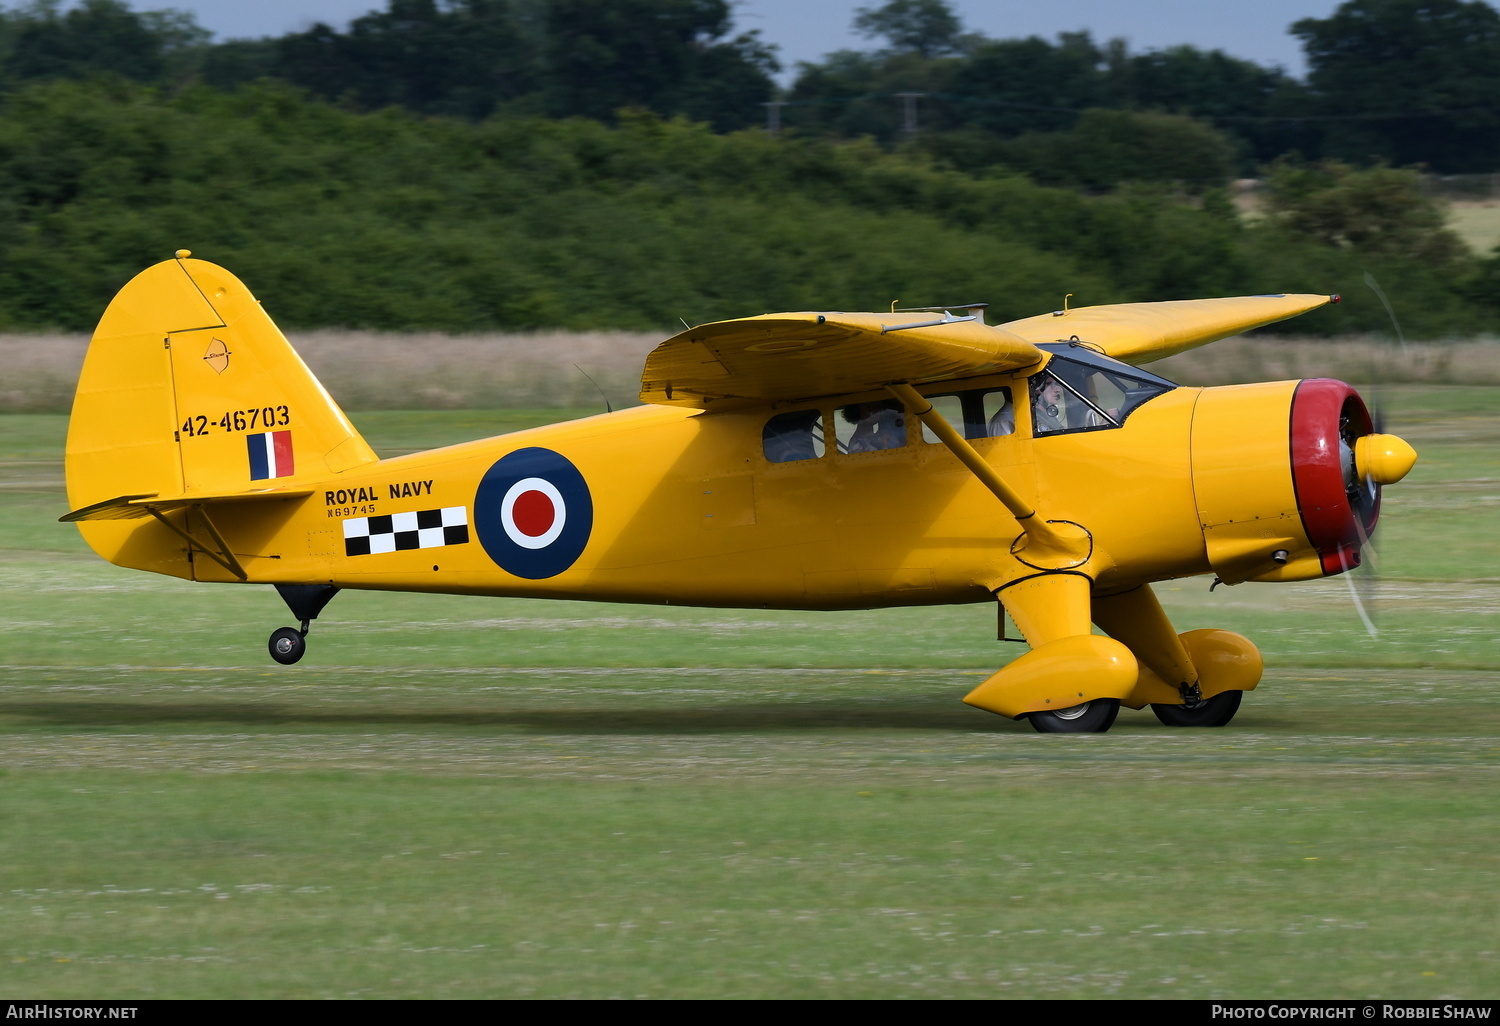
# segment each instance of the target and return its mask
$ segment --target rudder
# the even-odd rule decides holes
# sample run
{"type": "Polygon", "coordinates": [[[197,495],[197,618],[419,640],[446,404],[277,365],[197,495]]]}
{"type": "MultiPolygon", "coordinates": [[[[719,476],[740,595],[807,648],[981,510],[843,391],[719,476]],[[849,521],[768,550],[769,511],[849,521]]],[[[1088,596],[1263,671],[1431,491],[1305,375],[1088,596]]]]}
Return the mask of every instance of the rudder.
{"type": "MultiPolygon", "coordinates": [[[[101,318],[86,355],[70,420],[66,456],[67,497],[74,510],[130,494],[167,497],[222,496],[313,482],[378,459],[242,282],[222,268],[183,252],[138,274],[118,293],[101,318]]],[[[79,524],[95,551],[114,561],[120,545],[109,540],[127,525],[79,524]]]]}

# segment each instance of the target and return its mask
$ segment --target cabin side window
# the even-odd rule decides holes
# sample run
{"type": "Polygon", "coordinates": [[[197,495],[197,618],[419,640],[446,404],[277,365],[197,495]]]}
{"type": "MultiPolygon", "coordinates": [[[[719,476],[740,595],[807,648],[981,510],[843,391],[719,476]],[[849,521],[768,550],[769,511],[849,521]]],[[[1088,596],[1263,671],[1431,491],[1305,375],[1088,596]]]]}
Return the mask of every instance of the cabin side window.
{"type": "Polygon", "coordinates": [[[820,410],[802,410],[778,414],[769,419],[763,430],[763,451],[768,462],[781,463],[820,458],[825,452],[822,415],[820,410]]]}
{"type": "MultiPolygon", "coordinates": [[[[1015,430],[1015,419],[1010,388],[979,389],[958,393],[928,396],[935,410],[949,423],[961,429],[965,437],[970,440],[1013,434],[1015,430]]],[[[923,441],[930,444],[939,442],[939,437],[923,424],[923,441]]]]}
{"type": "MultiPolygon", "coordinates": [[[[962,396],[957,394],[926,396],[933,407],[947,422],[963,431],[966,437],[972,437],[971,430],[972,426],[965,415],[962,396]]],[[[932,444],[939,441],[938,436],[924,423],[922,427],[922,435],[924,443],[932,444]]]]}
{"type": "Polygon", "coordinates": [[[906,444],[906,415],[903,405],[895,400],[877,400],[853,404],[839,408],[835,415],[838,448],[841,453],[853,454],[899,448],[906,444]]]}
{"type": "Polygon", "coordinates": [[[1176,387],[1172,382],[1087,350],[1080,350],[1067,356],[1055,355],[1044,370],[1030,377],[1028,388],[1032,411],[1033,433],[1038,436],[1061,433],[1120,427],[1132,411],[1151,399],[1176,387]]]}

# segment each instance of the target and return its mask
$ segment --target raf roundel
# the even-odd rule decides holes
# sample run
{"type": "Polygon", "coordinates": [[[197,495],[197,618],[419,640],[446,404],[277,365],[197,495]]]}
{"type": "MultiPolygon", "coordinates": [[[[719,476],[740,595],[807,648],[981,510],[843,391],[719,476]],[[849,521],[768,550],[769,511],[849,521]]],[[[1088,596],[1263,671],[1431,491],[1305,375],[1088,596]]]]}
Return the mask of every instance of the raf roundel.
{"type": "Polygon", "coordinates": [[[535,447],[514,451],[496,462],[481,479],[474,503],[476,532],[484,550],[499,567],[516,576],[532,580],[554,577],[571,567],[582,553],[592,532],[593,503],[585,478],[569,460],[552,450],[535,447]]]}

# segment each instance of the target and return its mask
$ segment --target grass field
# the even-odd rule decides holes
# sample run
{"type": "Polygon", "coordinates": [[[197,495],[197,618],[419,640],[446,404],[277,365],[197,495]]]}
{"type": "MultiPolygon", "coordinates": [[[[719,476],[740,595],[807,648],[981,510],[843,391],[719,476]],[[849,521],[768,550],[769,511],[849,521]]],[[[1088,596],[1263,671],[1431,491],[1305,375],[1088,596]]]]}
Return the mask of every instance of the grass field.
{"type": "MultiPolygon", "coordinates": [[[[1208,590],[1196,579],[1161,589],[1179,628],[1218,625],[1247,632],[1267,653],[1268,676],[1228,729],[1174,732],[1127,711],[1107,736],[1048,736],[961,705],[959,696],[1021,647],[993,641],[993,609],[971,606],[828,614],[729,611],[342,593],[314,629],[309,657],[292,669],[268,661],[264,637],[290,617],[271,589],[200,586],[116,569],[97,561],[62,524],[62,415],[0,415],[0,995],[11,997],[756,997],[1490,997],[1500,990],[1500,601],[1500,390],[1401,385],[1385,390],[1389,420],[1423,455],[1411,478],[1389,491],[1379,535],[1381,639],[1366,638],[1342,581],[1208,590]]],[[[354,418],[382,455],[511,429],[567,412],[371,412],[354,418]]]]}
{"type": "Polygon", "coordinates": [[[1500,244],[1500,203],[1491,198],[1477,201],[1451,203],[1449,210],[1449,225],[1469,247],[1475,253],[1482,256],[1489,256],[1495,247],[1500,244]]]}

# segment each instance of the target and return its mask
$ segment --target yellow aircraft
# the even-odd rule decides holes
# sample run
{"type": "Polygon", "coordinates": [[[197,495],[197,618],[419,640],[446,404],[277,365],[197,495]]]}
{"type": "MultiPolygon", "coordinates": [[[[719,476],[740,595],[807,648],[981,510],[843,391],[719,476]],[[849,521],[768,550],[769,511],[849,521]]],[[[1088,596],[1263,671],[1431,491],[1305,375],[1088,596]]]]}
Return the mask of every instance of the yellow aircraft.
{"type": "Polygon", "coordinates": [[[640,407],[397,458],[379,460],[238,278],[184,250],[131,280],[104,312],[82,369],[66,444],[67,515],[97,554],[115,564],[203,582],[274,584],[302,626],[274,631],[269,653],[282,664],[301,658],[309,624],[340,588],[821,610],[998,601],[1031,648],[968,693],[964,702],[1050,732],[1105,732],[1123,704],[1178,726],[1223,726],[1262,677],[1262,659],[1251,641],[1225,630],[1174,632],[1151,582],[1212,573],[1222,582],[1307,580],[1351,570],[1377,521],[1381,487],[1401,480],[1417,457],[1402,439],[1374,432],[1366,407],[1352,387],[1329,378],[1205,388],[1182,387],[1135,366],[1338,301],[1336,296],[1284,295],[1074,308],[991,327],[980,305],[873,313],[789,312],[697,325],[659,344],[644,366],[640,407]]]}

